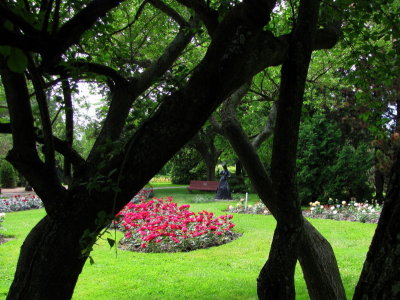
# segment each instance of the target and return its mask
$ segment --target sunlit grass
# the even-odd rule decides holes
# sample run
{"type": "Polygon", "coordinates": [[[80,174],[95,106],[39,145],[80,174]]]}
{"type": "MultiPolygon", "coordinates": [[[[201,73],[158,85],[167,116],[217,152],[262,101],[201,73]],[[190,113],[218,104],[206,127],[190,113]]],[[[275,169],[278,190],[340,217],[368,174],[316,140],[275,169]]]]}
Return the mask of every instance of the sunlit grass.
{"type": "MultiPolygon", "coordinates": [[[[119,300],[128,299],[256,299],[256,278],[267,257],[275,224],[273,217],[258,215],[234,214],[233,222],[238,225],[234,228],[239,232],[244,233],[242,237],[228,244],[221,246],[184,253],[167,253],[163,254],[143,253],[135,253],[118,250],[116,255],[114,249],[110,249],[107,242],[100,241],[92,253],[95,265],[86,264],[77,284],[73,299],[115,299],[119,300]]],[[[367,250],[376,226],[372,224],[368,224],[327,220],[309,219],[331,243],[335,251],[347,294],[350,299],[358,279],[367,250]]],[[[15,236],[15,239],[0,246],[0,299],[5,297],[12,279],[21,245],[28,232],[45,214],[44,210],[33,210],[7,214],[2,233],[15,236]]],[[[213,193],[190,193],[185,189],[155,190],[157,197],[172,195],[177,202],[191,204],[192,211],[207,210],[220,215],[232,202],[223,201],[203,203],[190,203],[192,198],[197,195],[213,198],[213,193]]],[[[300,268],[296,269],[296,281],[297,299],[309,299],[300,268]]],[[[257,202],[257,195],[251,195],[250,202],[257,202]]]]}

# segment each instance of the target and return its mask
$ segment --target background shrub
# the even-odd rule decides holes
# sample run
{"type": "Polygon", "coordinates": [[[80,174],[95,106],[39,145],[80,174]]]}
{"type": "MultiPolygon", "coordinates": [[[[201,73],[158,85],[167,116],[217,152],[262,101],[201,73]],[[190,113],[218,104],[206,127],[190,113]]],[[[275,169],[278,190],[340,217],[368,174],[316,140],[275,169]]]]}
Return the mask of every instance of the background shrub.
{"type": "Polygon", "coordinates": [[[17,183],[18,177],[17,173],[13,166],[7,161],[3,159],[0,163],[0,175],[1,187],[6,188],[12,188],[16,187],[17,183]]]}
{"type": "Polygon", "coordinates": [[[300,129],[299,136],[299,145],[297,163],[297,177],[299,196],[303,205],[317,201],[321,203],[326,204],[329,198],[333,198],[347,201],[354,197],[361,201],[366,200],[370,200],[373,190],[369,182],[369,177],[370,171],[373,167],[373,154],[369,148],[366,141],[357,141],[356,143],[343,134],[338,123],[335,119],[331,119],[321,114],[316,114],[311,118],[304,121],[300,129]]]}
{"type": "Polygon", "coordinates": [[[206,169],[204,164],[200,155],[193,149],[186,147],[184,147],[172,158],[171,163],[171,179],[172,183],[177,184],[188,184],[192,180],[207,180],[206,169]]]}

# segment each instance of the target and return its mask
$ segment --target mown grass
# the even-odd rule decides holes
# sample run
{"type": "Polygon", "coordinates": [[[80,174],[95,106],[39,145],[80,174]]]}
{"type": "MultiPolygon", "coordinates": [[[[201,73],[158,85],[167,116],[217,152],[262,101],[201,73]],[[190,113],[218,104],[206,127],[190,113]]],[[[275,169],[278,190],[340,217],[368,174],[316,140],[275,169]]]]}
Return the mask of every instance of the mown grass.
{"type": "MultiPolygon", "coordinates": [[[[83,299],[189,299],[256,299],[256,278],[267,257],[275,224],[273,217],[269,216],[235,214],[233,219],[237,231],[243,233],[242,237],[226,245],[184,253],[174,253],[158,254],[129,252],[111,249],[105,241],[100,241],[92,253],[95,265],[86,264],[78,281],[73,298],[78,300],[83,299]]],[[[335,251],[347,294],[349,298],[351,297],[376,225],[358,223],[311,219],[311,221],[331,243],[335,251]]],[[[4,226],[7,230],[2,232],[16,237],[15,239],[0,246],[0,298],[5,297],[13,276],[20,246],[31,228],[45,215],[44,209],[7,214],[4,226]]],[[[190,203],[195,194],[213,198],[213,193],[188,193],[186,189],[178,188],[177,189],[155,190],[156,197],[172,195],[177,202],[191,204],[192,211],[206,210],[221,214],[231,202],[223,201],[204,203],[190,203]]],[[[296,271],[296,281],[297,299],[309,299],[299,266],[296,271]]],[[[258,198],[252,194],[249,202],[255,202],[258,198]]]]}

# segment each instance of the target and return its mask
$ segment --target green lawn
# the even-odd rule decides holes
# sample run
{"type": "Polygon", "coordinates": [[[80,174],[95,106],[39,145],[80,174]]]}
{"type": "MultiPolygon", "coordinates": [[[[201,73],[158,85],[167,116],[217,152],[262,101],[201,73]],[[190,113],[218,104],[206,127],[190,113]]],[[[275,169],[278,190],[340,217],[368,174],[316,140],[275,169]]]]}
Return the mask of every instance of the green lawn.
{"type": "MultiPolygon", "coordinates": [[[[256,299],[256,277],[267,257],[275,223],[274,219],[270,216],[234,214],[233,222],[237,225],[236,230],[243,233],[242,237],[226,245],[184,253],[152,254],[119,251],[115,255],[115,249],[110,249],[107,242],[101,242],[95,248],[92,254],[95,261],[94,265],[86,264],[77,284],[73,299],[118,299],[256,299]]],[[[311,219],[311,221],[331,243],[336,254],[347,293],[350,299],[356,283],[371,239],[376,226],[372,224],[368,224],[311,219]]],[[[17,262],[19,249],[30,228],[44,215],[44,210],[33,210],[7,214],[3,234],[13,235],[17,238],[0,246],[0,299],[5,298],[17,262]]],[[[157,197],[172,195],[178,203],[188,203],[196,195],[213,198],[213,193],[196,193],[190,194],[184,189],[155,190],[157,197]]],[[[211,202],[209,203],[191,203],[192,211],[205,209],[220,214],[231,202],[211,202]]],[[[296,273],[297,299],[308,299],[307,292],[299,267],[296,273]]],[[[257,197],[251,194],[250,201],[255,202],[257,197]]]]}

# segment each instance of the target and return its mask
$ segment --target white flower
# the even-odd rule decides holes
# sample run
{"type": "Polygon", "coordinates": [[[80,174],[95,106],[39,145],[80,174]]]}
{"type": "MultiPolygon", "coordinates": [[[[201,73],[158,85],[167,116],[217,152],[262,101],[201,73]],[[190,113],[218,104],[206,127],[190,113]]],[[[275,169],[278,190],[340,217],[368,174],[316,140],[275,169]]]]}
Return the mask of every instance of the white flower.
{"type": "Polygon", "coordinates": [[[339,203],[338,205],[336,205],[337,208],[341,208],[340,207],[339,203]]]}
{"type": "Polygon", "coordinates": [[[0,213],[0,218],[5,217],[5,213],[0,213]]]}
{"type": "Polygon", "coordinates": [[[335,210],[334,209],[333,214],[337,214],[337,210],[335,210]]]}
{"type": "Polygon", "coordinates": [[[342,201],[342,205],[346,205],[346,201],[342,201]]]}
{"type": "Polygon", "coordinates": [[[310,211],[311,209],[311,211],[315,210],[315,207],[311,207],[310,211]]]}
{"type": "Polygon", "coordinates": [[[322,205],[319,207],[322,209],[324,209],[324,206],[322,205]]]}
{"type": "Polygon", "coordinates": [[[336,208],[333,206],[331,206],[330,209],[333,210],[336,208]]]}
{"type": "Polygon", "coordinates": [[[360,205],[358,203],[354,203],[354,206],[357,207],[360,205]]]}

